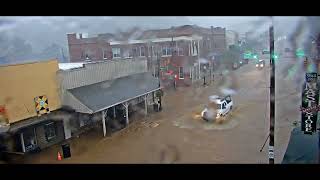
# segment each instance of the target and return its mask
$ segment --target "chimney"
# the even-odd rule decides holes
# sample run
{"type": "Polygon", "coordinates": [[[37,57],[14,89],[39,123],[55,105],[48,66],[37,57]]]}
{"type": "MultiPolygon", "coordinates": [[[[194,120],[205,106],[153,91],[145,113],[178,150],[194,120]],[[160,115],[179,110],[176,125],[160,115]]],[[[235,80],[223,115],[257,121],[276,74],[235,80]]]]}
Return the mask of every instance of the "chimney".
{"type": "Polygon", "coordinates": [[[68,41],[70,39],[76,39],[76,33],[69,33],[71,34],[67,34],[68,41]]]}
{"type": "Polygon", "coordinates": [[[76,34],[77,33],[69,33],[71,34],[67,34],[68,45],[69,44],[75,43],[73,42],[77,39],[76,34]]]}

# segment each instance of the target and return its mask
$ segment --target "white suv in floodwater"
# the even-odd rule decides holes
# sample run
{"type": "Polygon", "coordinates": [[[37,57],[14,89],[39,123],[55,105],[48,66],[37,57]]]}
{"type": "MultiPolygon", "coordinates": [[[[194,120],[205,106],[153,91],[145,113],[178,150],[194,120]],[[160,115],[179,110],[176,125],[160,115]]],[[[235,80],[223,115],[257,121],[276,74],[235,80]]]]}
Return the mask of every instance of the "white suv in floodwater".
{"type": "Polygon", "coordinates": [[[208,106],[206,106],[204,110],[201,112],[201,116],[204,120],[208,121],[212,121],[223,116],[224,116],[231,111],[233,106],[233,102],[230,95],[228,95],[223,98],[221,98],[217,96],[210,96],[209,98],[210,102],[208,106]]]}

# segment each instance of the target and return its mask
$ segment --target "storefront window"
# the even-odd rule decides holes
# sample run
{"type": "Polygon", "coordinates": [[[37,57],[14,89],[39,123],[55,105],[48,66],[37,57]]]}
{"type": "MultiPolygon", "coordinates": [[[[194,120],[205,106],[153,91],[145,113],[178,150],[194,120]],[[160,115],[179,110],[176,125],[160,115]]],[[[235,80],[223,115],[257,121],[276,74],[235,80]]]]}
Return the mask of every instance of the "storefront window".
{"type": "Polygon", "coordinates": [[[184,79],[184,76],[183,67],[179,67],[179,79],[184,79]]]}
{"type": "Polygon", "coordinates": [[[31,151],[35,149],[37,145],[36,139],[35,128],[28,128],[23,131],[23,136],[25,148],[26,152],[27,152],[31,151]]]}
{"type": "Polygon", "coordinates": [[[55,138],[56,136],[56,128],[54,123],[52,121],[51,123],[45,124],[44,128],[45,130],[45,132],[46,140],[49,141],[55,138]]]}

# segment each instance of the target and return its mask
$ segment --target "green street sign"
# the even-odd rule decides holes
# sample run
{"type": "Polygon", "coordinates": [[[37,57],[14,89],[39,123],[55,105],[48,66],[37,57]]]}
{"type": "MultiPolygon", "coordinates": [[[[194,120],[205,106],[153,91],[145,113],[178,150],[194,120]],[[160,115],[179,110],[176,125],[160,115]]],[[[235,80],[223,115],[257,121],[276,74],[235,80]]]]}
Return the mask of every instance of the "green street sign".
{"type": "Polygon", "coordinates": [[[252,53],[249,51],[248,51],[244,53],[244,59],[252,59],[252,53]]]}
{"type": "Polygon", "coordinates": [[[164,67],[160,67],[160,70],[166,70],[168,68],[164,67]]]}
{"type": "Polygon", "coordinates": [[[304,57],[305,55],[304,51],[302,49],[298,49],[297,51],[296,49],[296,56],[300,57],[304,57]]]}

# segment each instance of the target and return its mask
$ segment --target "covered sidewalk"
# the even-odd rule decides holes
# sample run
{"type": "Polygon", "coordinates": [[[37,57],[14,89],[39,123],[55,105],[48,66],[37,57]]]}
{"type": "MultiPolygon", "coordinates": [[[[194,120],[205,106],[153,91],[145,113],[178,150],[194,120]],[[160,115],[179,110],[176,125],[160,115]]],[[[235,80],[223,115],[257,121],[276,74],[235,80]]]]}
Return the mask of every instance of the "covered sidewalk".
{"type": "MultiPolygon", "coordinates": [[[[97,83],[76,88],[67,90],[68,98],[70,102],[66,103],[77,111],[82,113],[93,114],[101,112],[102,119],[103,131],[104,136],[106,136],[106,118],[108,109],[112,108],[115,117],[115,106],[122,104],[121,105],[125,108],[126,118],[126,125],[130,124],[129,123],[129,115],[128,110],[129,102],[133,100],[143,98],[145,110],[144,111],[146,116],[148,112],[147,97],[152,93],[152,103],[156,102],[155,101],[155,92],[161,89],[159,86],[159,80],[153,76],[150,72],[135,74],[111,80],[104,81],[97,83]]],[[[161,96],[159,100],[161,103],[161,96]]]]}

